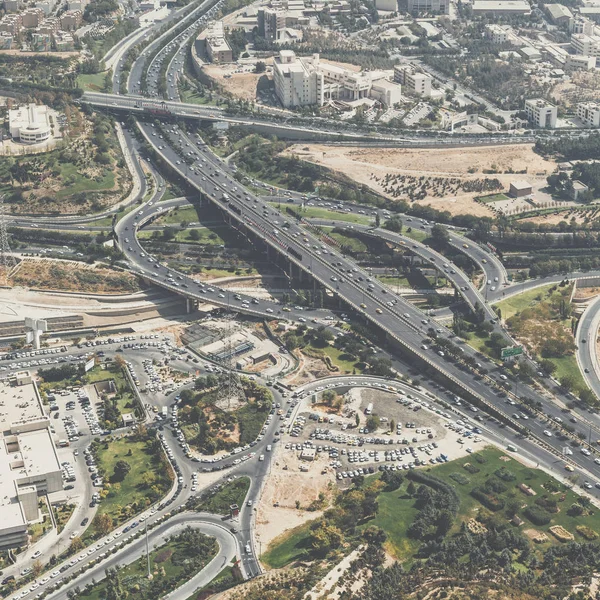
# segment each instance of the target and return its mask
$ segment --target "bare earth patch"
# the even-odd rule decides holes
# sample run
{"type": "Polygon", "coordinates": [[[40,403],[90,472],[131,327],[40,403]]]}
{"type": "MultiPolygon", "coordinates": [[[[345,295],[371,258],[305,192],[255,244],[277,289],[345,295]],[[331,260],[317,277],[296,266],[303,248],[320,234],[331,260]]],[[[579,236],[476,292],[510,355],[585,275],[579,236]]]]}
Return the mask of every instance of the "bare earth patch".
{"type": "MultiPolygon", "coordinates": [[[[537,189],[546,185],[546,176],[556,169],[556,164],[534,153],[532,145],[516,145],[455,149],[360,149],[345,147],[338,148],[324,145],[312,145],[296,144],[286,150],[285,154],[294,155],[309,162],[323,165],[346,175],[357,182],[364,184],[384,195],[383,187],[373,176],[381,178],[387,174],[402,174],[417,177],[422,176],[456,178],[464,181],[488,178],[498,178],[507,191],[511,181],[526,179],[537,189]],[[527,174],[504,173],[509,170],[521,171],[527,169],[527,174]],[[493,169],[499,172],[492,174],[483,174],[484,170],[493,169]]],[[[438,197],[427,196],[419,202],[441,210],[447,210],[454,214],[472,214],[478,216],[493,216],[490,207],[474,202],[473,197],[479,194],[471,192],[438,197]]]]}
{"type": "Polygon", "coordinates": [[[80,263],[68,261],[34,260],[26,259],[19,266],[12,280],[14,285],[18,286],[48,290],[104,294],[119,294],[135,292],[140,290],[137,278],[129,273],[80,263]]]}

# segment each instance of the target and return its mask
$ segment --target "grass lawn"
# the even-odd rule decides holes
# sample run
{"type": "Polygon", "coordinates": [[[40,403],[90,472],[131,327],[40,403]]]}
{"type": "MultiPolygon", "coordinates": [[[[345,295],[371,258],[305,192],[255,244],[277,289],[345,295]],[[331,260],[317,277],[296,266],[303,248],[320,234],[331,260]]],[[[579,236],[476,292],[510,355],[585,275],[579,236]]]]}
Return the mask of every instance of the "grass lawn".
{"type": "Polygon", "coordinates": [[[343,351],[329,345],[322,349],[322,350],[326,356],[330,358],[331,362],[339,368],[341,373],[353,374],[354,371],[358,374],[362,373],[362,364],[358,361],[352,359],[348,360],[348,355],[343,351]]]}
{"type": "Polygon", "coordinates": [[[495,193],[497,194],[492,194],[478,197],[475,199],[483,203],[488,203],[500,201],[509,199],[507,198],[509,197],[502,193],[495,193]]]}
{"type": "Polygon", "coordinates": [[[87,91],[93,91],[98,92],[103,90],[105,80],[106,72],[102,72],[94,74],[82,74],[78,75],[77,79],[77,83],[79,87],[87,91]]]}
{"type": "MultiPolygon", "coordinates": [[[[302,209],[296,206],[291,206],[292,209],[305,218],[331,219],[333,221],[342,221],[360,224],[369,224],[375,221],[370,216],[334,211],[319,207],[306,207],[302,209]]],[[[285,210],[285,204],[281,204],[281,210],[283,214],[290,216],[285,210]]],[[[277,203],[268,203],[276,209],[280,205],[277,203]]]]}
{"type": "Polygon", "coordinates": [[[201,512],[209,512],[224,515],[229,515],[231,504],[237,504],[240,508],[244,504],[251,482],[249,477],[240,477],[227,484],[211,496],[202,499],[195,509],[201,512]]]}
{"type": "Polygon", "coordinates": [[[240,275],[252,275],[257,273],[257,270],[253,268],[249,269],[245,268],[233,269],[232,270],[226,269],[211,268],[207,267],[203,267],[200,275],[202,280],[208,280],[225,277],[230,277],[240,275]]]}
{"type": "Polygon", "coordinates": [[[351,251],[356,252],[367,252],[367,245],[362,241],[356,238],[348,236],[338,233],[327,233],[330,237],[338,242],[343,246],[348,247],[351,251]]]}
{"type": "Polygon", "coordinates": [[[114,485],[108,488],[109,492],[106,498],[102,499],[97,514],[106,513],[111,516],[115,524],[123,521],[144,509],[146,505],[151,503],[149,489],[144,485],[143,480],[146,473],[152,474],[155,479],[152,485],[156,486],[161,495],[169,489],[170,480],[163,463],[151,452],[145,441],[137,441],[130,437],[99,444],[97,453],[98,465],[106,474],[106,481],[110,480],[116,463],[120,460],[125,460],[132,468],[118,486],[114,485]]]}
{"type": "MultiPolygon", "coordinates": [[[[200,222],[200,216],[195,207],[187,206],[183,208],[172,209],[164,215],[156,219],[154,223],[156,225],[166,225],[179,224],[184,221],[191,222],[200,222]]],[[[167,198],[163,198],[164,201],[167,198]]]]}
{"type": "Polygon", "coordinates": [[[427,232],[417,229],[407,228],[403,230],[401,234],[412,239],[419,242],[423,242],[428,239],[429,235],[427,232]]]}
{"type": "Polygon", "coordinates": [[[212,106],[216,104],[214,100],[211,102],[209,101],[208,96],[201,96],[194,90],[183,90],[180,85],[180,90],[181,102],[186,103],[204,105],[212,104],[212,106]]]}
{"type": "Polygon", "coordinates": [[[261,431],[264,425],[270,409],[266,402],[260,411],[255,402],[250,402],[235,411],[240,430],[240,445],[245,445],[255,440],[261,431]]]}
{"type": "Polygon", "coordinates": [[[310,521],[281,535],[271,542],[266,552],[262,554],[261,561],[271,568],[280,568],[296,560],[306,557],[310,550],[309,541],[309,534],[311,522],[310,521]]]}
{"type": "Polygon", "coordinates": [[[59,199],[69,197],[80,192],[93,191],[101,191],[113,189],[115,185],[115,179],[114,172],[108,169],[105,170],[103,176],[98,180],[85,178],[79,172],[77,166],[71,163],[65,163],[60,165],[61,177],[63,180],[70,177],[74,177],[74,182],[70,184],[65,188],[56,192],[56,197],[59,199]]]}
{"type": "Polygon", "coordinates": [[[515,314],[536,303],[536,298],[545,296],[549,289],[555,286],[557,284],[549,284],[526,291],[520,294],[516,294],[504,300],[501,300],[493,305],[501,309],[502,318],[506,320],[515,314]]]}
{"type": "Polygon", "coordinates": [[[559,358],[550,358],[549,360],[557,366],[556,372],[553,375],[555,379],[559,380],[564,376],[569,375],[574,378],[576,387],[586,388],[588,387],[584,379],[580,369],[575,355],[569,355],[559,358]]]}
{"type": "MultiPolygon", "coordinates": [[[[150,551],[150,569],[153,575],[153,580],[171,580],[171,585],[166,585],[165,589],[161,590],[162,594],[177,587],[182,584],[185,570],[187,566],[186,560],[180,560],[185,557],[186,545],[181,542],[172,541],[150,551]]],[[[120,579],[128,590],[128,598],[135,600],[141,600],[148,597],[150,583],[147,578],[147,558],[144,556],[120,569],[120,579]]],[[[101,600],[105,597],[106,585],[103,581],[93,587],[91,592],[81,591],[78,597],[88,600],[101,600]]],[[[186,579],[190,578],[213,559],[216,552],[204,558],[195,573],[187,575],[186,579]]]]}
{"type": "MultiPolygon", "coordinates": [[[[201,245],[225,245],[225,240],[218,233],[222,233],[224,237],[227,237],[227,228],[218,226],[211,228],[191,228],[177,231],[175,235],[174,241],[181,243],[185,243],[201,245]],[[194,239],[192,237],[192,230],[198,233],[193,235],[194,239]]],[[[143,231],[138,234],[139,239],[152,239],[156,233],[156,229],[152,231],[143,231]]]]}

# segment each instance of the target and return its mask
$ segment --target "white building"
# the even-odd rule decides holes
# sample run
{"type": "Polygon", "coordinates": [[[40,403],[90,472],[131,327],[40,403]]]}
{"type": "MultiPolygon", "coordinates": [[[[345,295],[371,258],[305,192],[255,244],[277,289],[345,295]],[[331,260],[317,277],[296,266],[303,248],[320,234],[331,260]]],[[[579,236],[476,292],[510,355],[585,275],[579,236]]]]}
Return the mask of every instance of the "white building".
{"type": "Polygon", "coordinates": [[[394,81],[400,83],[408,93],[412,93],[420,96],[427,97],[431,96],[432,86],[432,79],[431,75],[417,71],[412,65],[396,65],[394,68],[394,81]]]}
{"type": "Polygon", "coordinates": [[[485,29],[484,35],[486,39],[490,40],[493,44],[503,44],[508,42],[512,32],[512,28],[509,26],[504,26],[496,24],[486,24],[485,29]]]}
{"type": "Polygon", "coordinates": [[[593,22],[588,19],[581,17],[577,17],[570,21],[569,25],[569,29],[571,33],[583,33],[587,35],[594,35],[596,26],[593,22]]]}
{"type": "Polygon", "coordinates": [[[274,61],[273,76],[276,93],[284,107],[315,105],[321,106],[330,100],[346,101],[351,102],[367,98],[373,98],[388,106],[392,106],[401,100],[401,87],[387,79],[384,72],[370,72],[358,73],[329,63],[321,62],[318,54],[308,57],[298,58],[292,50],[282,50],[274,61]]]}
{"type": "Polygon", "coordinates": [[[49,117],[49,110],[47,106],[43,105],[37,105],[32,103],[18,108],[9,110],[9,126],[11,135],[15,140],[19,140],[23,143],[30,144],[40,143],[50,138],[52,134],[52,130],[49,117]]]}
{"type": "Polygon", "coordinates": [[[565,63],[565,68],[576,70],[585,70],[589,71],[596,68],[597,58],[592,56],[572,55],[567,55],[565,63]]]}
{"type": "Polygon", "coordinates": [[[39,520],[38,496],[63,491],[62,469],[56,452],[54,441],[49,429],[50,421],[46,414],[36,386],[30,376],[14,377],[11,382],[4,380],[0,382],[0,512],[2,518],[0,522],[0,549],[13,548],[27,544],[27,528],[28,522],[39,520]]]}
{"type": "Polygon", "coordinates": [[[472,5],[472,10],[474,15],[489,14],[497,16],[508,15],[526,15],[531,13],[531,6],[524,0],[475,0],[472,5]]]}
{"type": "Polygon", "coordinates": [[[600,103],[587,102],[585,103],[578,103],[577,108],[577,117],[584,123],[586,127],[600,127],[600,103]]]}
{"type": "Polygon", "coordinates": [[[526,111],[528,121],[535,127],[542,128],[556,128],[557,116],[557,107],[554,105],[542,99],[530,99],[525,101],[525,113],[526,111]]]}
{"type": "Polygon", "coordinates": [[[582,34],[573,34],[571,37],[571,47],[576,54],[585,56],[600,57],[600,36],[592,35],[582,34]]]}
{"type": "Polygon", "coordinates": [[[210,62],[223,64],[233,62],[233,55],[232,50],[225,37],[224,27],[222,21],[215,21],[208,24],[197,37],[197,43],[203,47],[210,62]]]}
{"type": "Polygon", "coordinates": [[[449,0],[408,0],[407,6],[408,12],[412,13],[429,12],[427,13],[445,14],[449,14],[449,0]]]}
{"type": "Polygon", "coordinates": [[[398,10],[398,0],[375,0],[375,5],[377,10],[395,12],[398,10]]]}

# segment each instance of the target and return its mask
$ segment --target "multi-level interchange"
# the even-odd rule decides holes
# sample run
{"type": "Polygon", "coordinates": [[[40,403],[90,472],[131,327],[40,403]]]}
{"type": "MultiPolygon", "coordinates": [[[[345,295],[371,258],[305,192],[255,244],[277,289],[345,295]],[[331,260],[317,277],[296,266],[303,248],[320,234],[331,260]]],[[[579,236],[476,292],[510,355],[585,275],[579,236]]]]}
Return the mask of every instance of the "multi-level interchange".
{"type": "Polygon", "coordinates": [[[0,152],[0,372],[0,597],[113,600],[224,598],[443,598],[459,589],[465,598],[491,593],[508,598],[593,598],[600,561],[598,553],[600,484],[600,368],[597,357],[600,269],[599,167],[598,9],[595,5],[531,4],[525,0],[432,1],[263,0],[239,3],[211,0],[182,3],[87,1],[27,4],[4,0],[0,37],[5,122],[0,152]]]}

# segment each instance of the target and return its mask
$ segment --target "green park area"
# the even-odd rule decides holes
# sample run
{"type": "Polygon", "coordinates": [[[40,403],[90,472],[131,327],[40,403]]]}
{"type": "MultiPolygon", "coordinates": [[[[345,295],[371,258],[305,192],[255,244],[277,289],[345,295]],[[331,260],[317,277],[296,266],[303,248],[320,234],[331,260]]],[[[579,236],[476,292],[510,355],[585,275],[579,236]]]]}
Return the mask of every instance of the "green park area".
{"type": "MultiPolygon", "coordinates": [[[[350,490],[340,491],[323,517],[304,524],[283,534],[271,543],[262,557],[263,562],[273,568],[279,568],[298,560],[309,560],[322,554],[322,546],[325,534],[338,545],[345,542],[351,545],[375,526],[386,532],[385,548],[395,558],[404,562],[405,569],[435,551],[441,556],[448,552],[447,562],[463,563],[475,549],[490,543],[494,546],[489,553],[497,556],[504,550],[509,550],[508,558],[515,568],[522,569],[533,555],[541,561],[546,552],[571,540],[581,543],[596,540],[600,533],[600,513],[587,497],[581,496],[543,471],[523,465],[513,454],[489,446],[463,458],[420,470],[378,473],[358,480],[350,490]],[[367,515],[356,519],[356,528],[344,520],[346,510],[358,502],[367,515]]],[[[334,545],[327,547],[327,553],[336,551],[334,545]]],[[[563,465],[559,463],[555,467],[562,470],[563,465]]]]}
{"type": "Polygon", "coordinates": [[[77,78],[77,83],[79,87],[86,91],[100,92],[104,90],[105,81],[106,77],[106,71],[97,73],[89,74],[79,74],[77,78]]]}
{"type": "Polygon", "coordinates": [[[490,203],[507,200],[510,198],[508,196],[502,193],[494,193],[496,194],[491,194],[483,196],[475,197],[476,201],[484,203],[490,203]]]}
{"type": "Polygon", "coordinates": [[[92,442],[92,450],[96,458],[99,472],[103,477],[105,485],[100,493],[101,499],[99,508],[88,534],[105,534],[122,522],[137,514],[153,503],[159,500],[170,488],[173,474],[157,440],[150,436],[135,436],[125,437],[92,442]]]}
{"type": "Polygon", "coordinates": [[[206,536],[196,529],[189,527],[180,533],[171,537],[166,543],[152,550],[149,557],[151,578],[148,577],[148,559],[144,556],[124,566],[107,570],[106,576],[100,583],[87,585],[76,597],[85,600],[104,600],[108,598],[135,600],[146,600],[152,598],[161,598],[192,578],[206,566],[218,554],[218,546],[214,538],[206,536]]]}
{"type": "Polygon", "coordinates": [[[227,483],[213,492],[208,492],[201,497],[195,508],[201,512],[207,512],[224,515],[229,514],[231,505],[235,504],[242,508],[251,483],[250,477],[239,477],[227,483]]]}

